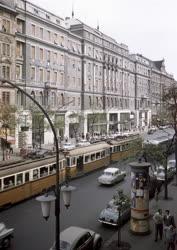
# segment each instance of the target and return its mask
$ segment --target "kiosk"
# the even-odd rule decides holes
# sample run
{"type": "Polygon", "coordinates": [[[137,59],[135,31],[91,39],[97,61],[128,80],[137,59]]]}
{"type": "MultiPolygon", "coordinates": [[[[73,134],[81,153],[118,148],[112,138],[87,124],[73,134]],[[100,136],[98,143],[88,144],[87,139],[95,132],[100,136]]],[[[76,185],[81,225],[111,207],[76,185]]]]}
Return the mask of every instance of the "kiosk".
{"type": "Polygon", "coordinates": [[[130,162],[131,170],[131,212],[130,229],[132,233],[137,234],[146,234],[150,233],[149,216],[149,171],[150,163],[144,162],[132,162],[131,164],[130,162]]]}

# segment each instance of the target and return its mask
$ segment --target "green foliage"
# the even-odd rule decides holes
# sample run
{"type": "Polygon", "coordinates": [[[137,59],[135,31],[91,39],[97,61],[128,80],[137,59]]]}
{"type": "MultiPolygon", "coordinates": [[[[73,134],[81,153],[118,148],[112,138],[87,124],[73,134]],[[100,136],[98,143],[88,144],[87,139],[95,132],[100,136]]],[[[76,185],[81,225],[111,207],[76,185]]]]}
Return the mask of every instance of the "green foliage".
{"type": "Polygon", "coordinates": [[[8,128],[10,130],[14,130],[15,128],[15,116],[16,108],[13,106],[6,104],[2,104],[1,102],[0,107],[0,119],[1,127],[8,128]]]}
{"type": "Polygon", "coordinates": [[[162,146],[149,144],[144,144],[143,147],[143,154],[142,154],[146,161],[150,162],[152,165],[156,166],[160,165],[164,165],[166,160],[166,151],[162,146]]]}

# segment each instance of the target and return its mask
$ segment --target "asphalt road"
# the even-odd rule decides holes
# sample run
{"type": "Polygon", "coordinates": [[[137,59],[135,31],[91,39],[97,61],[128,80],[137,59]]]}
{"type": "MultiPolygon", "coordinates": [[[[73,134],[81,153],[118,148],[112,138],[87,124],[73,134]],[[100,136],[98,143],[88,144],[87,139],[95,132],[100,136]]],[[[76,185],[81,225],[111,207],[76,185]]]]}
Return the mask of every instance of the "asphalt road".
{"type": "MultiPolygon", "coordinates": [[[[130,170],[127,164],[121,164],[116,163],[115,165],[126,169],[128,173],[124,181],[120,182],[120,183],[110,187],[100,186],[97,181],[98,176],[102,173],[103,169],[71,182],[76,187],[76,191],[73,192],[71,206],[67,211],[61,200],[60,226],[62,230],[72,225],[79,226],[91,229],[101,234],[104,240],[104,241],[110,238],[116,230],[116,228],[105,226],[98,222],[98,215],[112,197],[116,190],[121,187],[124,191],[124,193],[130,195],[130,170]]],[[[32,199],[21,203],[1,212],[0,217],[0,221],[5,222],[8,227],[14,227],[15,231],[12,248],[10,249],[19,250],[49,250],[55,237],[55,224],[54,207],[52,207],[51,215],[47,222],[42,217],[40,205],[35,199],[32,199]]]]}

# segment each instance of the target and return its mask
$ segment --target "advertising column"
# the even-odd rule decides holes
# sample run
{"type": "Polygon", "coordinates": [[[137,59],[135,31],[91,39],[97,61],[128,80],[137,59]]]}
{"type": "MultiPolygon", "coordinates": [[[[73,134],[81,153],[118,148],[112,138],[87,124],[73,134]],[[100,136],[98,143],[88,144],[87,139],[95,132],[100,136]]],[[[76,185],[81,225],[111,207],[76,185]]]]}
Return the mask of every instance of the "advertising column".
{"type": "Polygon", "coordinates": [[[137,234],[147,234],[150,232],[149,219],[149,171],[150,163],[144,162],[132,162],[134,163],[130,163],[131,169],[131,212],[130,229],[132,233],[137,234]]]}

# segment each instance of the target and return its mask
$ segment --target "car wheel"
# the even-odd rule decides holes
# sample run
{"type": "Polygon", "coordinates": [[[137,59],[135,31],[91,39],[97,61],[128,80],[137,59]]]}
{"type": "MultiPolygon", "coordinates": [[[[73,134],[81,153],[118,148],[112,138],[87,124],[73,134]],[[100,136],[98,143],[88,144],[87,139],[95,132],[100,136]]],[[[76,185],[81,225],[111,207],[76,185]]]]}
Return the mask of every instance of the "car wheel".
{"type": "Polygon", "coordinates": [[[101,249],[102,244],[102,240],[100,238],[97,242],[95,247],[94,250],[98,250],[101,249]]]}
{"type": "Polygon", "coordinates": [[[9,237],[5,238],[4,237],[2,244],[3,249],[9,248],[10,246],[11,241],[9,237]]]}

